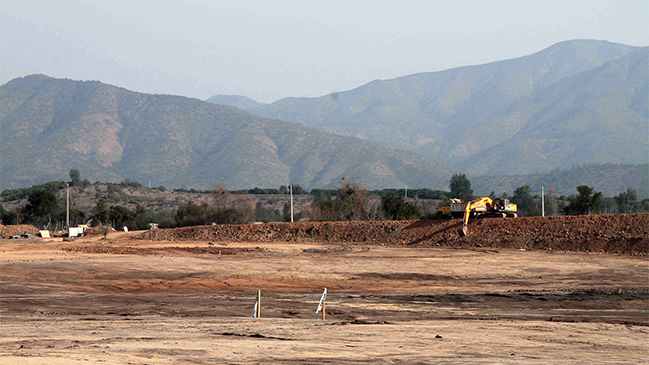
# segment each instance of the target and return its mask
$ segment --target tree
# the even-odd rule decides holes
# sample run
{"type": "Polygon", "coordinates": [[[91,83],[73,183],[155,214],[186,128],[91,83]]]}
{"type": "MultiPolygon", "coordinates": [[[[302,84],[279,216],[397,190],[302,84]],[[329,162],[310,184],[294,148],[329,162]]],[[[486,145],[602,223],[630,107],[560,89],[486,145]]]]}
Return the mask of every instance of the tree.
{"type": "Polygon", "coordinates": [[[121,227],[125,226],[132,230],[136,230],[137,226],[134,220],[134,213],[127,208],[120,206],[110,206],[109,211],[109,220],[114,223],[114,227],[121,227]]]}
{"type": "Polygon", "coordinates": [[[450,183],[449,187],[452,195],[456,198],[462,199],[464,201],[468,201],[473,199],[473,191],[471,188],[471,184],[469,180],[465,174],[453,174],[450,183]]]}
{"type": "Polygon", "coordinates": [[[149,215],[147,211],[143,206],[137,205],[136,208],[133,213],[134,217],[134,221],[135,225],[138,230],[145,230],[150,228],[149,226],[150,220],[151,222],[149,215]]]}
{"type": "Polygon", "coordinates": [[[594,193],[594,188],[583,185],[577,187],[578,196],[569,198],[569,204],[564,208],[564,212],[569,215],[575,215],[598,214],[600,206],[603,196],[601,192],[594,193]]]}
{"type": "Polygon", "coordinates": [[[100,199],[93,210],[93,215],[92,222],[93,226],[98,226],[108,222],[110,212],[105,199],[100,199]]]}
{"type": "Polygon", "coordinates": [[[615,195],[614,199],[618,205],[619,213],[633,213],[635,205],[641,205],[637,202],[637,198],[635,189],[628,188],[626,192],[622,192],[616,196],[615,195]]]}
{"type": "Polygon", "coordinates": [[[70,186],[78,186],[82,185],[83,181],[82,183],[81,176],[79,170],[73,169],[71,169],[69,173],[70,181],[70,186]]]}
{"type": "Polygon", "coordinates": [[[293,185],[293,194],[296,195],[305,195],[309,193],[298,184],[297,185],[293,185]]]}
{"type": "Polygon", "coordinates": [[[59,203],[55,195],[47,191],[39,191],[32,193],[29,197],[28,202],[25,208],[25,213],[29,219],[33,221],[50,222],[51,220],[56,214],[59,207],[59,203]]]}
{"type": "Polygon", "coordinates": [[[311,206],[310,212],[312,220],[321,221],[362,220],[376,219],[377,216],[374,202],[368,191],[356,182],[343,179],[340,186],[336,188],[331,196],[328,194],[320,194],[316,191],[315,199],[311,206]]]}
{"type": "Polygon", "coordinates": [[[385,195],[381,200],[383,209],[386,219],[393,220],[408,220],[420,218],[422,214],[420,208],[413,204],[405,201],[403,196],[385,195]]]}
{"type": "Polygon", "coordinates": [[[518,211],[523,213],[525,215],[530,215],[531,210],[535,207],[533,205],[534,203],[533,198],[531,193],[531,189],[529,185],[524,186],[520,187],[515,190],[514,195],[511,199],[513,203],[517,204],[518,211]]]}
{"type": "MultiPolygon", "coordinates": [[[[84,212],[74,208],[70,208],[69,210],[70,226],[74,226],[80,223],[83,223],[85,217],[85,213],[84,212]]],[[[62,211],[58,214],[57,219],[61,221],[65,221],[68,214],[64,211],[62,211]]]]}

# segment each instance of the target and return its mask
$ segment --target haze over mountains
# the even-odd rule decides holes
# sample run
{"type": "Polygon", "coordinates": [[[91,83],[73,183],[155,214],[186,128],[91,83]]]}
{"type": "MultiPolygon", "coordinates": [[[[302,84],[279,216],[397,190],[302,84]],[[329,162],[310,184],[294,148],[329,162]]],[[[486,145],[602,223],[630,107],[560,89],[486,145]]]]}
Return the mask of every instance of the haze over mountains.
{"type": "Polygon", "coordinates": [[[0,120],[1,190],[54,180],[67,180],[69,169],[76,169],[92,181],[120,181],[127,178],[146,184],[150,180],[154,186],[179,187],[210,189],[222,184],[231,189],[258,187],[278,187],[286,183],[300,184],[306,188],[335,186],[344,178],[356,180],[371,188],[406,185],[439,188],[446,188],[453,169],[409,152],[397,151],[362,140],[325,133],[299,124],[261,118],[234,108],[178,96],[141,94],[95,81],[84,82],[34,75],[13,80],[0,87],[0,120]]]}
{"type": "MultiPolygon", "coordinates": [[[[649,49],[595,40],[575,40],[559,43],[532,55],[488,64],[406,76],[391,80],[378,80],[351,90],[315,98],[286,98],[273,103],[259,106],[249,102],[233,104],[261,116],[302,123],[328,132],[365,139],[389,147],[411,151],[452,166],[471,175],[529,174],[570,167],[584,163],[616,163],[647,164],[649,153],[648,87],[649,83],[649,49]]],[[[213,102],[228,102],[222,96],[208,99],[213,102]]]]}
{"type": "MultiPolygon", "coordinates": [[[[622,182],[620,178],[606,185],[614,192],[644,184],[649,156],[649,49],[598,41],[577,40],[560,43],[534,54],[511,60],[371,82],[355,89],[317,98],[288,98],[266,105],[242,96],[217,95],[205,101],[178,96],[141,94],[95,81],[75,81],[36,75],[15,79],[0,87],[0,189],[23,187],[51,180],[66,180],[70,169],[79,169],[83,177],[95,181],[120,181],[127,178],[156,186],[208,189],[223,183],[227,188],[277,187],[290,182],[308,188],[333,187],[344,178],[355,180],[372,189],[407,186],[421,188],[446,189],[452,173],[461,171],[471,175],[516,175],[515,184],[550,183],[538,174],[528,179],[524,175],[589,163],[645,165],[627,169],[637,175],[622,182]]],[[[479,188],[488,191],[513,187],[502,179],[481,178],[479,188]]],[[[624,176],[624,170],[608,167],[617,176],[624,176]]]]}

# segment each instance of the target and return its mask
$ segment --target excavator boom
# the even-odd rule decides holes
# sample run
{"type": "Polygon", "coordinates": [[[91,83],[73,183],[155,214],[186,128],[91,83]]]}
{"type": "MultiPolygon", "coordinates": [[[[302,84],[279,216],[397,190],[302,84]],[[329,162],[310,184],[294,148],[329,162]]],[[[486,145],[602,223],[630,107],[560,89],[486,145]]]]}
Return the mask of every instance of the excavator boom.
{"type": "Polygon", "coordinates": [[[468,221],[471,214],[471,210],[481,205],[486,204],[493,209],[494,201],[489,197],[484,197],[479,199],[468,202],[466,206],[465,211],[463,218],[463,222],[462,227],[458,229],[459,236],[465,237],[468,233],[468,221]]]}
{"type": "Polygon", "coordinates": [[[468,235],[468,225],[469,219],[473,210],[483,205],[486,205],[485,215],[490,216],[507,217],[505,216],[517,217],[516,206],[515,204],[510,204],[508,199],[503,198],[494,200],[489,197],[483,197],[467,203],[463,218],[462,226],[458,230],[459,235],[463,237],[468,235]]]}

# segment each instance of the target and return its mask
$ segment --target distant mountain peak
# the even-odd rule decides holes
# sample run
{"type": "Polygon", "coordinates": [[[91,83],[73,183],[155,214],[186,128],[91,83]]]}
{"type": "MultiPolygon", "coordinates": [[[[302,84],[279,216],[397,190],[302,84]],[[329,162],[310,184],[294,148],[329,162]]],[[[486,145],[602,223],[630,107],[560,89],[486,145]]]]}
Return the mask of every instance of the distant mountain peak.
{"type": "Polygon", "coordinates": [[[227,95],[219,94],[211,97],[206,100],[207,102],[216,104],[232,106],[236,107],[240,109],[245,110],[261,107],[268,104],[261,103],[247,97],[239,95],[227,95]]]}

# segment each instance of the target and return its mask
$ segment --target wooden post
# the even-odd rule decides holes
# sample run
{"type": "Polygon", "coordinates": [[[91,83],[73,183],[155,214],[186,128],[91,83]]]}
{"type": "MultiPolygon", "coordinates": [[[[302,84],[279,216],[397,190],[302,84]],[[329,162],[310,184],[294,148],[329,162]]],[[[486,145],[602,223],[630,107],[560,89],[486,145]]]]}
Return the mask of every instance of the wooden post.
{"type": "Polygon", "coordinates": [[[323,300],[322,316],[322,320],[325,320],[326,312],[326,298],[324,302],[323,300]]]}
{"type": "Polygon", "coordinates": [[[258,304],[257,311],[257,318],[261,318],[261,290],[257,290],[257,306],[258,304]]]}

